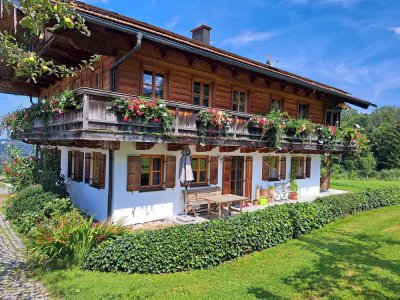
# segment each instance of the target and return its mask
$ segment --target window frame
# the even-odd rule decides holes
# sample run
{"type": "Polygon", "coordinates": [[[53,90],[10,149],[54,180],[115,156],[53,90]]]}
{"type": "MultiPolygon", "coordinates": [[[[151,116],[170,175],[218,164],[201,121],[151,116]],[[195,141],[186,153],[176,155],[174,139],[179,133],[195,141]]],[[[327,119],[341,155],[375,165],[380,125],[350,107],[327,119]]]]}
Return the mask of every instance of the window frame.
{"type": "Polygon", "coordinates": [[[195,105],[202,106],[207,107],[211,107],[212,105],[212,84],[210,81],[198,78],[194,78],[193,80],[192,78],[192,104],[195,105]],[[208,104],[209,105],[205,106],[203,102],[204,94],[204,85],[208,85],[209,91],[208,100],[208,104]],[[200,94],[195,94],[194,87],[195,83],[200,83],[200,94]],[[198,96],[200,101],[199,104],[194,104],[194,97],[197,96],[198,96]]]}
{"type": "Polygon", "coordinates": [[[231,96],[231,109],[233,112],[246,113],[248,112],[248,107],[249,91],[244,88],[236,87],[232,87],[231,96]],[[238,100],[240,101],[240,94],[243,93],[244,93],[245,97],[244,107],[244,111],[240,111],[239,106],[240,108],[240,102],[238,102],[237,104],[237,108],[238,109],[234,110],[234,92],[237,92],[239,96],[239,98],[238,100]]]}
{"type": "Polygon", "coordinates": [[[291,157],[291,161],[294,159],[296,159],[296,168],[297,170],[296,175],[296,179],[306,179],[306,158],[308,157],[304,156],[293,156],[291,157]],[[300,172],[300,167],[302,163],[303,168],[303,172],[302,173],[298,173],[300,172]]]}
{"type": "Polygon", "coordinates": [[[274,101],[279,101],[279,110],[281,113],[284,112],[284,106],[285,98],[281,96],[279,96],[272,94],[270,98],[270,106],[269,111],[273,111],[272,110],[274,102],[273,104],[274,101]]]}
{"type": "Polygon", "coordinates": [[[147,65],[143,65],[141,69],[141,79],[140,94],[144,97],[149,97],[144,95],[144,86],[147,85],[144,80],[145,72],[148,72],[152,74],[151,94],[150,98],[160,98],[164,99],[168,98],[167,95],[167,82],[166,84],[167,78],[167,71],[162,69],[156,68],[147,65]],[[156,85],[155,86],[156,80],[156,75],[159,74],[163,76],[163,85],[162,87],[163,93],[162,97],[157,96],[155,95],[156,85]]]}
{"type": "Polygon", "coordinates": [[[299,101],[297,105],[297,116],[298,118],[309,119],[310,117],[310,104],[308,103],[299,101]],[[300,113],[300,106],[303,106],[307,108],[307,112],[305,116],[301,116],[300,113]]]}
{"type": "Polygon", "coordinates": [[[143,191],[156,190],[164,189],[164,174],[165,170],[164,165],[165,159],[165,155],[154,154],[141,154],[140,157],[140,174],[139,183],[140,181],[139,191],[143,191]],[[141,182],[142,170],[141,163],[142,165],[142,159],[145,158],[150,158],[149,173],[149,185],[147,186],[142,186],[141,182]],[[157,173],[160,173],[160,183],[161,184],[157,185],[152,184],[154,171],[153,168],[153,159],[155,158],[160,158],[160,171],[157,171],[157,173]]]}
{"type": "Polygon", "coordinates": [[[340,111],[336,111],[332,109],[325,109],[325,117],[324,124],[327,126],[340,126],[341,117],[341,113],[340,111]],[[327,119],[328,112],[329,113],[331,113],[331,119],[332,123],[333,123],[333,114],[337,114],[337,124],[332,124],[328,124],[327,119]]]}
{"type": "Polygon", "coordinates": [[[194,170],[192,166],[192,170],[194,174],[196,172],[197,179],[195,182],[194,179],[191,183],[192,186],[208,185],[209,179],[209,156],[205,155],[193,155],[191,156],[191,160],[192,162],[195,158],[196,159],[198,160],[197,165],[197,170],[194,170]],[[199,160],[201,159],[205,159],[205,172],[206,176],[205,177],[205,181],[200,181],[200,175],[201,171],[204,171],[204,169],[202,169],[201,170],[199,160]]]}
{"type": "Polygon", "coordinates": [[[103,89],[103,71],[101,66],[96,68],[95,67],[93,74],[93,80],[92,84],[93,88],[101,90],[103,89]],[[97,85],[97,79],[99,75],[99,85],[97,85]]]}

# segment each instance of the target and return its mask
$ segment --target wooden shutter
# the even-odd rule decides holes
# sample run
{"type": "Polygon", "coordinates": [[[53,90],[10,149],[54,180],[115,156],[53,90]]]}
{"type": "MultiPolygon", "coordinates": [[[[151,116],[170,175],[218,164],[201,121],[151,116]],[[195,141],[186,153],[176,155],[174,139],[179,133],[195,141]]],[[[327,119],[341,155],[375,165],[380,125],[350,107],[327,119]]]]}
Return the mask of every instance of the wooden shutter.
{"type": "Polygon", "coordinates": [[[223,174],[222,193],[225,194],[230,194],[231,192],[231,180],[232,162],[232,158],[230,157],[224,157],[223,162],[223,174]]]}
{"type": "Polygon", "coordinates": [[[138,191],[140,187],[140,173],[141,163],[140,156],[132,156],[128,157],[128,172],[127,187],[127,191],[138,191]]]}
{"type": "Polygon", "coordinates": [[[98,186],[99,184],[99,153],[93,153],[93,173],[92,183],[94,186],[98,186]]]}
{"type": "Polygon", "coordinates": [[[305,165],[306,172],[305,170],[306,174],[306,178],[310,178],[311,176],[311,157],[307,157],[306,160],[306,167],[305,165]]]}
{"type": "Polygon", "coordinates": [[[72,172],[72,165],[73,157],[73,153],[72,151],[68,151],[68,169],[67,174],[68,178],[71,178],[73,173],[72,172]]]}
{"type": "Polygon", "coordinates": [[[209,183],[212,184],[218,184],[218,157],[216,156],[211,156],[210,159],[209,167],[210,171],[209,183]]]}
{"type": "Polygon", "coordinates": [[[166,176],[165,187],[168,188],[173,188],[175,187],[176,171],[176,156],[167,156],[166,159],[166,176]]]}
{"type": "Polygon", "coordinates": [[[286,178],[286,157],[284,156],[282,156],[280,160],[280,178],[281,180],[285,180],[286,178]]]}
{"type": "Polygon", "coordinates": [[[264,181],[268,181],[269,179],[269,162],[268,157],[263,157],[262,166],[262,180],[264,181]]]}
{"type": "Polygon", "coordinates": [[[91,179],[90,176],[91,160],[91,154],[89,153],[85,153],[85,183],[91,184],[90,183],[91,179]]]}
{"type": "Polygon", "coordinates": [[[98,186],[100,189],[104,189],[105,188],[106,168],[106,155],[104,154],[100,154],[99,161],[99,179],[98,186]]]}
{"type": "Polygon", "coordinates": [[[247,197],[250,201],[252,198],[252,177],[253,161],[253,157],[249,156],[247,157],[246,158],[246,170],[245,189],[245,197],[247,197]]]}
{"type": "Polygon", "coordinates": [[[74,167],[75,165],[74,172],[74,180],[80,182],[83,180],[83,169],[84,157],[84,153],[79,151],[75,151],[75,162],[74,167]]]}

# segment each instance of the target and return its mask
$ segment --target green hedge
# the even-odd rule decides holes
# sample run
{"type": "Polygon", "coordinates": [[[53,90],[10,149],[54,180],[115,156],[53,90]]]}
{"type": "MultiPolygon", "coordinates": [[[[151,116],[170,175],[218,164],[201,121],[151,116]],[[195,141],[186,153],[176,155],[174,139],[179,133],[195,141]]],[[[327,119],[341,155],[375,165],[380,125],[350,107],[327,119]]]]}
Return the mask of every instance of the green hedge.
{"type": "Polygon", "coordinates": [[[276,206],[250,213],[245,213],[231,218],[190,225],[180,226],[154,231],[148,231],[127,235],[110,242],[102,243],[88,254],[83,263],[82,268],[92,270],[107,272],[118,271],[132,273],[161,273],[185,271],[187,270],[213,267],[225,261],[236,259],[247,253],[268,248],[322,227],[333,220],[346,215],[383,206],[400,204],[400,189],[393,188],[369,192],[339,195],[321,198],[312,203],[300,203],[276,206]]]}

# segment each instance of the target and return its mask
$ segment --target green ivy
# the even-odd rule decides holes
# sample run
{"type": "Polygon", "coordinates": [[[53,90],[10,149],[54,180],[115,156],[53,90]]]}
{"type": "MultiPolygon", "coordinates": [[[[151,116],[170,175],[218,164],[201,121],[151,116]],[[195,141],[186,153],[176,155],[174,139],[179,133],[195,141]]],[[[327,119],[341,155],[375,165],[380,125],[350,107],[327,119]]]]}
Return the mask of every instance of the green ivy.
{"type": "Polygon", "coordinates": [[[118,238],[114,241],[103,243],[89,252],[82,265],[83,269],[105,272],[149,273],[167,273],[214,267],[225,261],[236,259],[245,254],[271,247],[319,228],[336,219],[346,215],[384,206],[400,204],[400,189],[390,188],[374,191],[368,191],[360,193],[336,195],[318,199],[312,203],[301,203],[281,205],[250,213],[244,213],[231,218],[216,220],[199,224],[180,226],[153,231],[148,231],[132,234],[118,238]]]}

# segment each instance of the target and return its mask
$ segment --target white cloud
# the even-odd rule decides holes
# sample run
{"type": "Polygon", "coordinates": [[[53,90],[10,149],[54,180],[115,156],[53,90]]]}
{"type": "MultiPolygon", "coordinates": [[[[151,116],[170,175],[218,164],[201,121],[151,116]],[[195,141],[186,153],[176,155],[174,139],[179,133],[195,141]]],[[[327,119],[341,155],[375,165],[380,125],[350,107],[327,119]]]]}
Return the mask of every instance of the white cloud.
{"type": "Polygon", "coordinates": [[[248,30],[243,30],[237,35],[233,37],[225,39],[221,43],[222,46],[230,45],[233,46],[243,46],[253,42],[260,42],[268,40],[278,35],[279,35],[279,33],[274,31],[268,31],[264,32],[248,30]]]}
{"type": "Polygon", "coordinates": [[[174,16],[171,20],[166,23],[165,27],[170,30],[174,29],[178,22],[179,22],[179,18],[178,16],[174,16]]]}
{"type": "Polygon", "coordinates": [[[398,27],[393,27],[388,29],[391,30],[393,33],[394,31],[394,36],[400,39],[400,26],[398,27]]]}

